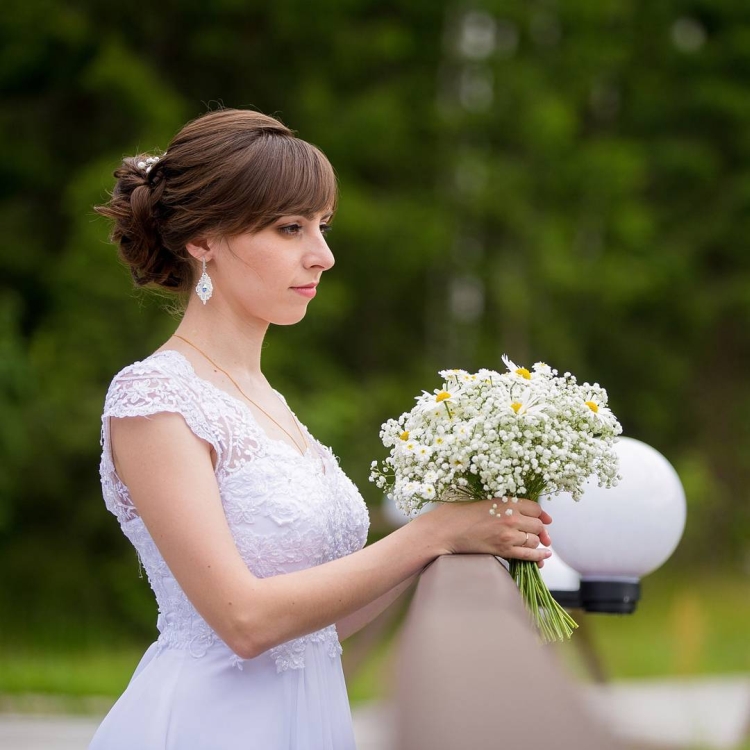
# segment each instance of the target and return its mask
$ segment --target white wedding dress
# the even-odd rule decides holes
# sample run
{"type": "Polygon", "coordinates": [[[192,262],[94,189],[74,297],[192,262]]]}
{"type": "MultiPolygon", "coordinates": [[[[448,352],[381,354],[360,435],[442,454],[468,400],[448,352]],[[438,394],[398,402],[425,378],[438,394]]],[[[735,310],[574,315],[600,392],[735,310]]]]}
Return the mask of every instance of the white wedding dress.
{"type": "Polygon", "coordinates": [[[158,638],[145,653],[125,691],[104,720],[90,744],[90,750],[348,750],[354,747],[351,717],[340,659],[341,648],[334,625],[282,644],[250,660],[236,656],[199,615],[177,583],[147,531],[113,465],[109,437],[109,417],[148,416],[163,412],[179,413],[195,434],[212,445],[218,457],[215,472],[224,511],[237,548],[249,569],[258,577],[275,576],[314,566],[354,552],[364,546],[370,519],[360,494],[341,469],[331,451],[306,434],[310,448],[304,456],[284,442],[267,437],[243,402],[196,375],[187,359],[174,351],[162,351],[124,369],[115,377],[108,392],[103,415],[101,475],[105,505],[118,519],[123,531],[136,549],[158,602],[158,638]]]}

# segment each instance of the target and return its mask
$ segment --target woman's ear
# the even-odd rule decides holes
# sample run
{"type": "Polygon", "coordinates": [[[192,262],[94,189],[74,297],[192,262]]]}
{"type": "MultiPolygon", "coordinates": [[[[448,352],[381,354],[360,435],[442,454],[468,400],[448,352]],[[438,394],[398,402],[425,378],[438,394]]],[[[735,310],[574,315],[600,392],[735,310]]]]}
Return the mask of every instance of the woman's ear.
{"type": "Polygon", "coordinates": [[[214,240],[207,238],[196,238],[186,244],[186,250],[192,257],[199,261],[205,260],[208,262],[213,258],[214,248],[216,244],[214,240]]]}

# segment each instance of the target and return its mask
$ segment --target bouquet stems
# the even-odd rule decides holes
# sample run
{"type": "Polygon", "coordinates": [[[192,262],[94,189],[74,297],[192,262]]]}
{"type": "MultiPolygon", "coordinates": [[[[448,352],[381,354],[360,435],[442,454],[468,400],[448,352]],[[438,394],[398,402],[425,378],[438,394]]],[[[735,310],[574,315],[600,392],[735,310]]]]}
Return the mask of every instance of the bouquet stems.
{"type": "Polygon", "coordinates": [[[568,613],[555,601],[543,580],[536,562],[510,559],[510,574],[516,582],[523,599],[532,619],[539,629],[543,642],[548,643],[567,640],[578,625],[568,613]]]}
{"type": "MultiPolygon", "coordinates": [[[[537,626],[544,643],[561,642],[568,640],[578,625],[575,621],[558,603],[552,596],[541,576],[540,570],[536,562],[513,559],[509,561],[509,572],[518,585],[521,595],[533,621],[537,626]]],[[[546,489],[545,484],[539,477],[527,477],[528,498],[538,503],[541,495],[546,489]]]]}

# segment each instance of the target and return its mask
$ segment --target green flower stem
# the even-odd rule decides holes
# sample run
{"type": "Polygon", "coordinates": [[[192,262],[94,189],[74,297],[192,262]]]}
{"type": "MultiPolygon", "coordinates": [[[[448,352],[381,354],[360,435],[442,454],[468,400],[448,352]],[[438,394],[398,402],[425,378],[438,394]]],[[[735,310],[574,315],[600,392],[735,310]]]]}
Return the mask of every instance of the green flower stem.
{"type": "Polygon", "coordinates": [[[544,642],[564,641],[570,638],[573,630],[579,626],[568,613],[556,602],[547,588],[541,576],[538,566],[535,562],[512,559],[510,563],[510,574],[517,583],[519,590],[532,619],[539,629],[544,642]]]}
{"type": "MultiPolygon", "coordinates": [[[[541,576],[540,570],[536,562],[512,559],[510,563],[510,573],[519,586],[519,590],[533,621],[539,628],[544,643],[568,640],[578,625],[575,621],[556,601],[552,596],[541,576]]],[[[539,477],[527,477],[528,498],[536,502],[546,489],[544,481],[539,477]]]]}

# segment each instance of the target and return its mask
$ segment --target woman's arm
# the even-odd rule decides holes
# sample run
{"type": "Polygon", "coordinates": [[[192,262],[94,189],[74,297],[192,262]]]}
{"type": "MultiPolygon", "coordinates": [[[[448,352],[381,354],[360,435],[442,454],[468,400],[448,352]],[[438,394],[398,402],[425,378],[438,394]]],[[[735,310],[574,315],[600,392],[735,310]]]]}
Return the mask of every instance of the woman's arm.
{"type": "Polygon", "coordinates": [[[237,550],[224,515],[213,470],[210,445],[191,432],[180,415],[161,412],[153,417],[110,419],[113,456],[119,476],[128,487],[133,502],[173,575],[203,618],[238,655],[249,659],[276,645],[343,620],[405,583],[439,555],[455,552],[478,552],[539,561],[549,555],[545,550],[533,548],[544,535],[545,514],[535,502],[519,501],[515,516],[499,518],[488,515],[488,501],[455,507],[440,506],[357,553],[305,570],[258,580],[248,569],[237,550]],[[525,531],[536,541],[521,548],[525,531]]]}

